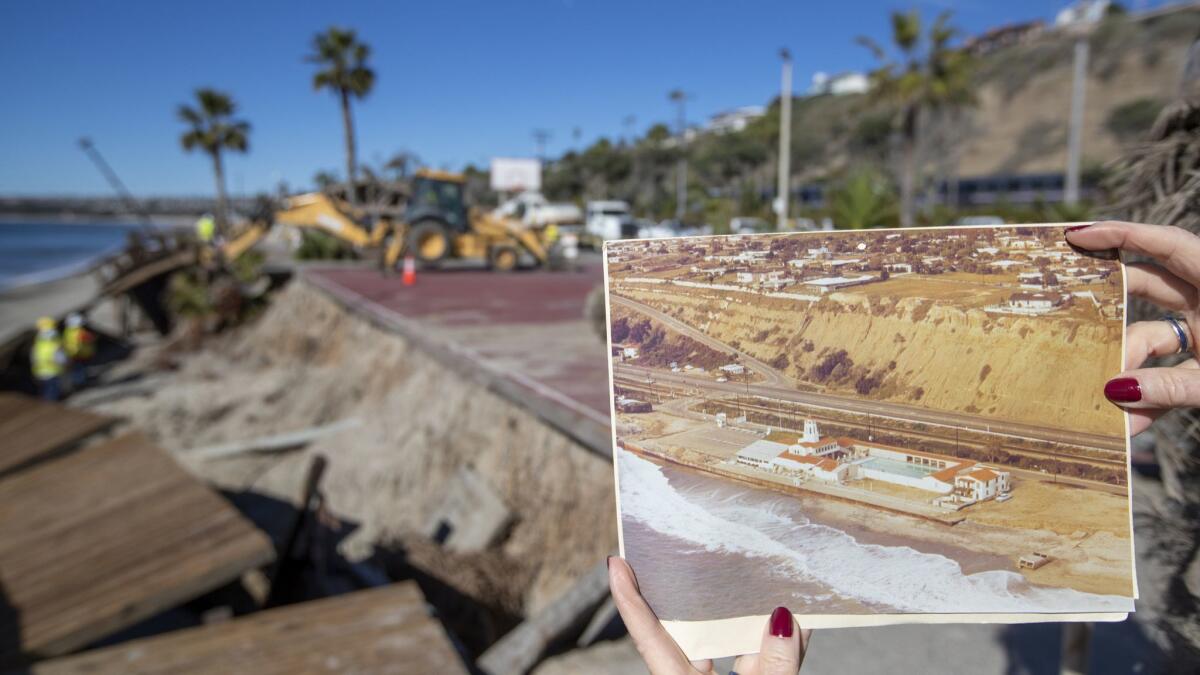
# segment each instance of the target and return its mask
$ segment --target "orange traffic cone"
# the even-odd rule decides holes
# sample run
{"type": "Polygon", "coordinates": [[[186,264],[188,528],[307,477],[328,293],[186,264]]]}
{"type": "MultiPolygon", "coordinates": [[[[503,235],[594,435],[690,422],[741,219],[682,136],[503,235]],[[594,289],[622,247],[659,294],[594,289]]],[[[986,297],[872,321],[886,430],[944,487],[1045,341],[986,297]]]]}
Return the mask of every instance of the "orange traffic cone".
{"type": "Polygon", "coordinates": [[[416,280],[415,259],[411,255],[405,257],[402,275],[402,282],[404,286],[411,286],[415,284],[416,280]]]}

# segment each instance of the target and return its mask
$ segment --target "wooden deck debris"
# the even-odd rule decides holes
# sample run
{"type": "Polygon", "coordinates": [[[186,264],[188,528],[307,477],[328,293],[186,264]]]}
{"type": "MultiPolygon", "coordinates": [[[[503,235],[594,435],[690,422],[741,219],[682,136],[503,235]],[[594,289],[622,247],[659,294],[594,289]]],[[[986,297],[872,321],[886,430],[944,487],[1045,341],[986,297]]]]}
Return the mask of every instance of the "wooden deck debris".
{"type": "Polygon", "coordinates": [[[113,418],[68,408],[23,395],[8,393],[0,393],[0,477],[16,472],[55,455],[60,450],[81,439],[112,426],[117,421],[113,418]]]}
{"type": "Polygon", "coordinates": [[[435,673],[451,675],[468,672],[439,622],[431,617],[417,585],[411,581],[309,602],[285,606],[222,623],[174,632],[38,664],[33,670],[34,675],[119,674],[134,672],[144,675],[165,673],[280,674],[324,672],[337,673],[435,673]]]}
{"type": "Polygon", "coordinates": [[[183,452],[190,458],[213,459],[252,453],[271,453],[296,449],[322,437],[363,426],[360,418],[348,418],[337,422],[280,434],[241,441],[236,441],[187,450],[183,452]]]}
{"type": "Polygon", "coordinates": [[[607,561],[602,561],[581,577],[565,592],[539,613],[520,624],[482,654],[476,664],[486,675],[524,675],[536,664],[547,647],[570,630],[587,622],[609,594],[607,561]]]}
{"type": "MultiPolygon", "coordinates": [[[[0,604],[10,608],[0,614],[0,647],[0,664],[67,653],[233,580],[246,570],[270,563],[274,555],[270,540],[218,495],[181,469],[166,452],[154,446],[142,434],[130,434],[45,461],[0,479],[0,604]]],[[[37,424],[46,433],[61,422],[37,424]]]]}

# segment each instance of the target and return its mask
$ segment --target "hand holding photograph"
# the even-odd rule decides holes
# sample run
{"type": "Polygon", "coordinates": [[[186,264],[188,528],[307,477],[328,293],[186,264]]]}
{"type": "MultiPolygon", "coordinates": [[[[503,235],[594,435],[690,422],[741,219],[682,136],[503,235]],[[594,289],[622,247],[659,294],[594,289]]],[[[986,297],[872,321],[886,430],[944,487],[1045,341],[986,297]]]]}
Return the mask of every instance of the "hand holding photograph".
{"type": "Polygon", "coordinates": [[[1123,619],[1136,598],[1130,506],[1126,415],[1102,397],[1104,381],[1122,369],[1126,286],[1122,262],[1071,249],[1061,224],[718,236],[609,242],[605,252],[615,464],[621,547],[651,608],[691,659],[756,651],[762,625],[774,606],[785,605],[809,628],[912,622],[1008,622],[1123,619]]]}

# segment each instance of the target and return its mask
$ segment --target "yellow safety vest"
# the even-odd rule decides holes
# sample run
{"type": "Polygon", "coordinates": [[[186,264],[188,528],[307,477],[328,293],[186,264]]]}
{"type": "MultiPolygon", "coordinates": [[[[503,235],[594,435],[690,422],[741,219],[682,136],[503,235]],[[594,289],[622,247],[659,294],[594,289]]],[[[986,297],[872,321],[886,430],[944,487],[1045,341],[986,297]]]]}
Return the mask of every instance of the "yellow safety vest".
{"type": "Polygon", "coordinates": [[[48,337],[38,336],[34,343],[31,356],[32,368],[35,379],[46,380],[58,377],[62,374],[62,365],[60,361],[60,354],[62,347],[60,340],[56,337],[48,337]]]}
{"type": "Polygon", "coordinates": [[[83,338],[87,335],[86,330],[80,326],[68,326],[63,333],[63,340],[64,346],[67,356],[75,360],[88,360],[93,357],[94,347],[91,341],[85,341],[83,338]]]}
{"type": "Polygon", "coordinates": [[[547,242],[552,243],[556,241],[559,237],[559,229],[557,225],[552,223],[545,228],[545,238],[547,242]]]}
{"type": "Polygon", "coordinates": [[[215,222],[213,218],[206,217],[202,217],[196,221],[196,233],[199,240],[204,243],[208,243],[213,240],[215,233],[215,222]]]}

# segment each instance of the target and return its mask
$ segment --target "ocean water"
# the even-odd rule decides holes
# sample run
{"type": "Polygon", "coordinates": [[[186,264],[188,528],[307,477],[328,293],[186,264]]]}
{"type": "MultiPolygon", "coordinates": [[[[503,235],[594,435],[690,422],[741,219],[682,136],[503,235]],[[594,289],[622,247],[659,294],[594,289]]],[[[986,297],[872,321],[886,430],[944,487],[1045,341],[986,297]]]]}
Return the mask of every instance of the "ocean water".
{"type": "Polygon", "coordinates": [[[56,279],[82,271],[98,258],[120,249],[125,243],[127,234],[140,226],[129,224],[117,224],[0,222],[0,289],[9,288],[56,279]]]}
{"type": "Polygon", "coordinates": [[[861,542],[849,533],[806,517],[798,499],[657,464],[620,450],[619,463],[623,531],[628,559],[637,573],[642,590],[660,618],[670,620],[707,620],[768,613],[780,603],[807,613],[1118,612],[1132,611],[1132,599],[1033,585],[1016,572],[999,569],[966,574],[955,559],[902,546],[888,546],[861,542]]]}

